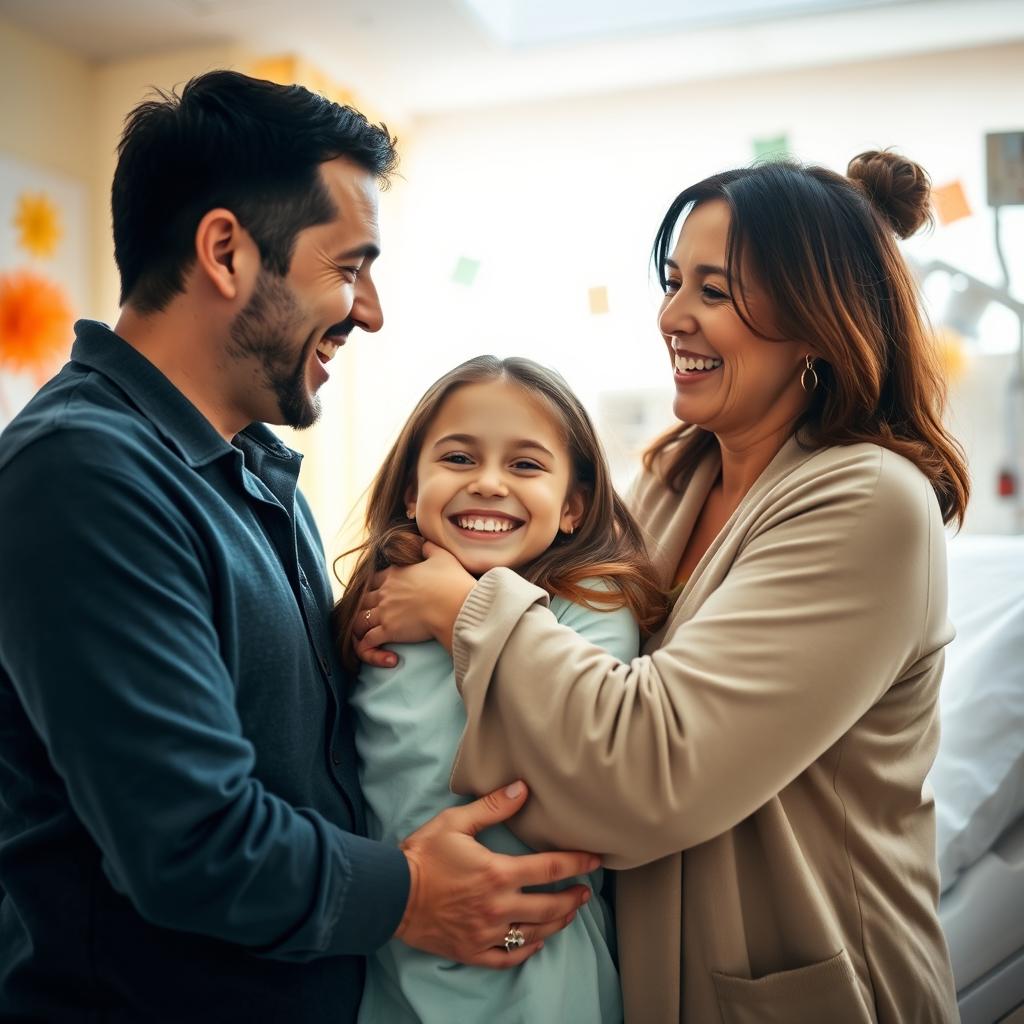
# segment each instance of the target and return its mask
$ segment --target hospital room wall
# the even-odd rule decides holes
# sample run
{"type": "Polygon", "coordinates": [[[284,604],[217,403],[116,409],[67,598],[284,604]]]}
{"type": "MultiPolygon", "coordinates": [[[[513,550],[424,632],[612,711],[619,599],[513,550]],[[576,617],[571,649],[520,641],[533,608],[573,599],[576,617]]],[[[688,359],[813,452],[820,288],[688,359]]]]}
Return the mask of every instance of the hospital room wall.
{"type": "MultiPolygon", "coordinates": [[[[339,527],[378,466],[400,423],[428,382],[460,359],[483,351],[531,355],[562,370],[601,422],[621,480],[633,471],[637,441],[667,423],[669,387],[654,323],[656,301],[645,261],[655,226],[670,198],[687,182],[725,166],[750,162],[754,139],[784,133],[798,156],[841,169],[852,154],[868,146],[896,145],[929,168],[936,182],[962,179],[976,214],[914,243],[915,251],[944,257],[983,277],[996,278],[989,212],[984,205],[982,133],[1022,127],[1013,97],[1024,93],[1024,46],[1008,45],[947,53],[434,116],[401,126],[402,176],[382,201],[383,256],[377,273],[386,310],[385,330],[373,338],[357,335],[337,359],[324,394],[325,418],[317,429],[288,439],[308,453],[302,476],[330,551],[339,548],[339,527]],[[480,261],[471,287],[451,280],[459,257],[480,261]],[[607,286],[609,312],[597,316],[588,310],[588,289],[607,286]]],[[[166,87],[212,66],[247,66],[249,56],[228,45],[93,66],[0,20],[0,85],[4,90],[0,151],[88,183],[90,198],[91,299],[84,313],[103,319],[116,315],[117,282],[109,233],[109,183],[123,114],[154,84],[166,87]]],[[[978,478],[968,528],[976,532],[1006,532],[1007,507],[993,496],[992,474],[1003,439],[1001,391],[1010,358],[976,355],[954,388],[954,423],[969,445],[978,478]]],[[[1010,210],[1004,232],[1018,292],[1024,287],[1024,235],[1019,210],[1010,210]]]]}
{"type": "MultiPolygon", "coordinates": [[[[63,176],[87,189],[91,189],[94,178],[95,112],[96,81],[94,68],[84,60],[17,27],[0,20],[0,147],[0,154],[63,176]]],[[[89,291],[94,292],[101,275],[95,267],[89,277],[89,291]]],[[[93,234],[97,228],[90,209],[89,234],[93,234]]]]}
{"type": "MultiPolygon", "coordinates": [[[[975,214],[908,243],[907,250],[923,259],[941,257],[991,281],[997,278],[990,212],[984,202],[984,132],[1022,128],[1019,97],[1024,94],[1024,45],[1007,45],[913,57],[451,114],[419,120],[403,148],[401,209],[395,223],[386,223],[379,277],[386,313],[385,329],[375,338],[358,338],[342,355],[342,372],[356,381],[354,405],[327,404],[334,434],[349,437],[356,464],[345,467],[357,490],[368,482],[411,406],[430,381],[463,358],[483,352],[527,355],[560,369],[598,417],[622,481],[635,470],[637,441],[669,421],[671,383],[654,321],[658,298],[646,262],[656,227],[671,198],[685,185],[709,173],[752,160],[754,139],[784,134],[796,156],[842,170],[854,153],[893,145],[928,168],[936,184],[961,180],[975,214]],[[472,286],[452,280],[459,259],[480,261],[472,286]],[[588,307],[589,288],[608,289],[609,312],[595,316],[588,307]]],[[[970,355],[954,384],[951,420],[976,464],[975,495],[966,528],[975,532],[1009,532],[1012,510],[995,495],[995,468],[1005,444],[1002,402],[1009,355],[970,355]]],[[[1024,293],[1024,207],[1005,210],[1004,237],[1017,292],[1024,293]]]]}

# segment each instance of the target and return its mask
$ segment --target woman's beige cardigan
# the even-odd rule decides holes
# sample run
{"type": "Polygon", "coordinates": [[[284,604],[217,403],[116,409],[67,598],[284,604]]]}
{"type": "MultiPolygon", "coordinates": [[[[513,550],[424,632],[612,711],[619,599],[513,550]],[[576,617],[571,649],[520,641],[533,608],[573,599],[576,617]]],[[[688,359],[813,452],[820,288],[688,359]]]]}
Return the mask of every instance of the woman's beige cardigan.
{"type": "MultiPolygon", "coordinates": [[[[532,798],[511,827],[533,847],[594,850],[616,869],[619,946],[627,1022],[813,1024],[930,1024],[958,1020],[948,954],[936,913],[938,892],[932,798],[924,782],[938,744],[937,696],[947,642],[945,543],[940,513],[929,481],[906,459],[869,444],[807,452],[791,439],[765,470],[698,565],[661,630],[630,665],[619,662],[554,621],[544,593],[505,568],[486,573],[467,600],[456,623],[454,658],[469,721],[453,773],[455,791],[480,793],[520,776],[529,783],[532,798]]],[[[682,497],[648,475],[638,485],[633,510],[652,540],[661,582],[669,584],[718,467],[717,452],[698,467],[682,497]]]]}

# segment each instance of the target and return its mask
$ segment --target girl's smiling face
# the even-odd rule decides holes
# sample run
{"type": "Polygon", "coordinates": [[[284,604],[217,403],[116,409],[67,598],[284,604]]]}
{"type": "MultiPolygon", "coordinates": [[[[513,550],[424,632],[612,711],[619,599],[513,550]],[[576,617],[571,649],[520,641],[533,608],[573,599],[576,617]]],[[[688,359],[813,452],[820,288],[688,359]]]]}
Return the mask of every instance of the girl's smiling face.
{"type": "Polygon", "coordinates": [[[471,574],[480,575],[494,567],[522,568],[548,549],[560,531],[570,532],[582,514],[582,498],[571,493],[571,459],[563,429],[544,400],[513,382],[497,380],[465,385],[448,395],[428,426],[418,458],[415,485],[410,487],[405,498],[423,537],[451,552],[471,574]]]}

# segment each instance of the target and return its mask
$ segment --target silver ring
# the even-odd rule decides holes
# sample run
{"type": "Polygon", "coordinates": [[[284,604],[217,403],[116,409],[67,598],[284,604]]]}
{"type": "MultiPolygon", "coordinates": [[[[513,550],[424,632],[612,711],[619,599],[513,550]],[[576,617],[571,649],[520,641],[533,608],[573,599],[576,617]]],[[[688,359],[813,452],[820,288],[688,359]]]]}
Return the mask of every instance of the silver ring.
{"type": "Polygon", "coordinates": [[[507,953],[511,953],[513,949],[519,948],[525,945],[525,936],[515,924],[510,926],[509,930],[504,938],[504,946],[507,953]]]}

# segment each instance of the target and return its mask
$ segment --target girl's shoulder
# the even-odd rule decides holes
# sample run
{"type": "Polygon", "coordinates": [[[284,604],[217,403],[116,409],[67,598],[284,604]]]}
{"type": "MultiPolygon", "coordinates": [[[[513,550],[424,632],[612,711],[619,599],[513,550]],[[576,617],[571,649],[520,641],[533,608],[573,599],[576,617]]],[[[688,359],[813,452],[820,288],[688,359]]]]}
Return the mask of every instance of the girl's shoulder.
{"type": "MultiPolygon", "coordinates": [[[[626,607],[607,608],[595,607],[556,596],[551,599],[550,610],[559,623],[572,629],[579,635],[624,661],[629,660],[637,655],[640,641],[638,625],[632,612],[626,607]]],[[[608,592],[616,589],[614,583],[604,578],[597,577],[584,580],[581,585],[593,591],[608,592]]]]}
{"type": "MultiPolygon", "coordinates": [[[[598,602],[596,607],[591,607],[588,603],[574,601],[569,598],[558,595],[553,595],[550,600],[550,610],[560,622],[565,617],[588,614],[597,615],[609,614],[613,611],[624,611],[632,617],[632,613],[623,608],[604,608],[598,602]]],[[[601,576],[585,577],[579,583],[579,587],[584,590],[604,594],[622,592],[620,588],[612,578],[601,576]]]]}

